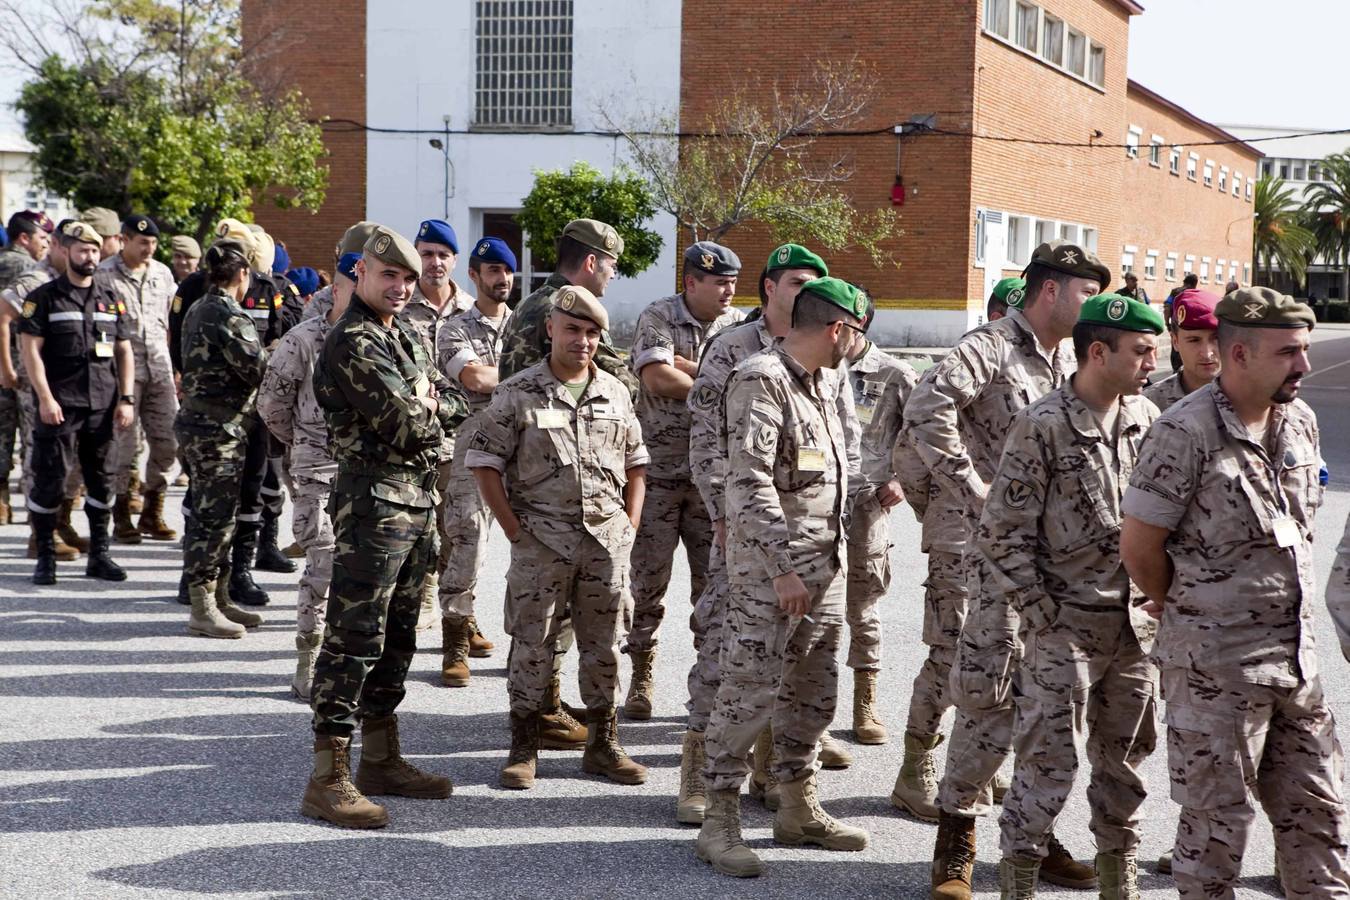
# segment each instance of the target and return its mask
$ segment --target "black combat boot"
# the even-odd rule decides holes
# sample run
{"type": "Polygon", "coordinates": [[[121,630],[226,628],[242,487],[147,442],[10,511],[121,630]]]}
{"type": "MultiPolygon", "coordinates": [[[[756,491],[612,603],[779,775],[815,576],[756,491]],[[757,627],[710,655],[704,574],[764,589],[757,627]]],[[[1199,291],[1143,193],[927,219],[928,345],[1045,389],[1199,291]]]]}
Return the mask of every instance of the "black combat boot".
{"type": "Polygon", "coordinates": [[[57,582],[56,571],[55,529],[57,523],[55,514],[35,512],[30,506],[29,518],[33,528],[36,564],[32,580],[35,585],[51,585],[57,582]]]}
{"type": "Polygon", "coordinates": [[[270,596],[254,582],[252,575],[253,560],[259,537],[260,522],[237,522],[231,549],[231,563],[228,585],[230,599],[236,604],[252,606],[266,605],[270,600],[270,596]]]}
{"type": "Polygon", "coordinates": [[[90,533],[90,545],[86,568],[86,576],[108,581],[125,581],[127,577],[126,571],[113,561],[109,554],[111,539],[109,532],[109,514],[107,510],[96,508],[86,499],[86,513],[89,521],[90,533]]]}
{"type": "Polygon", "coordinates": [[[257,549],[255,566],[258,570],[281,573],[292,573],[296,571],[296,563],[285,555],[278,546],[278,517],[264,511],[257,549]]]}
{"type": "Polygon", "coordinates": [[[176,599],[179,604],[184,605],[190,605],[191,601],[189,591],[187,574],[185,570],[180,577],[176,599]]]}

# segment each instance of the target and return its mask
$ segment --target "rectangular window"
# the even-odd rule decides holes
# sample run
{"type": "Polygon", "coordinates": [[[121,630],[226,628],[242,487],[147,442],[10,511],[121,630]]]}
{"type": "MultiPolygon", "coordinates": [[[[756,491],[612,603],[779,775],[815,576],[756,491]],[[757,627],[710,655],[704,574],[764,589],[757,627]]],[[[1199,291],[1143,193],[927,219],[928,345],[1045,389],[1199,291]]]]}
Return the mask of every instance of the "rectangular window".
{"type": "Polygon", "coordinates": [[[1139,152],[1139,147],[1142,131],[1138,126],[1130,126],[1127,132],[1126,141],[1126,157],[1133,159],[1138,158],[1139,152]]]}
{"type": "Polygon", "coordinates": [[[1074,74],[1080,77],[1086,77],[1086,57],[1087,39],[1083,34],[1070,29],[1068,33],[1065,63],[1065,67],[1074,74]]]}
{"type": "Polygon", "coordinates": [[[1161,165],[1161,159],[1162,149],[1164,141],[1159,135],[1153,135],[1150,140],[1149,153],[1149,161],[1151,165],[1157,167],[1161,165]]]}
{"type": "Polygon", "coordinates": [[[984,27],[989,31],[1005,39],[1009,37],[1010,32],[1009,21],[1009,0],[985,0],[985,20],[984,27]]]}
{"type": "Polygon", "coordinates": [[[1024,266],[1029,262],[1032,249],[1032,224],[1030,219],[1024,216],[1009,216],[1008,221],[1008,244],[1007,253],[1009,262],[1017,266],[1024,266]]]}
{"type": "Polygon", "coordinates": [[[1062,240],[1077,244],[1079,241],[1079,233],[1080,229],[1078,225],[1067,223],[1060,223],[1058,231],[1058,237],[1062,240]]]}
{"type": "Polygon", "coordinates": [[[1121,271],[1123,276],[1134,271],[1134,262],[1135,256],[1134,252],[1128,251],[1122,251],[1121,258],[1121,271]]]}
{"type": "Polygon", "coordinates": [[[1243,282],[1247,284],[1251,284],[1251,265],[1248,263],[1243,263],[1243,282]]]}
{"type": "Polygon", "coordinates": [[[1231,185],[1231,192],[1233,197],[1240,197],[1241,187],[1243,180],[1243,175],[1239,172],[1234,172],[1231,185]]]}
{"type": "Polygon", "coordinates": [[[1188,155],[1187,162],[1187,176],[1189,180],[1195,181],[1197,177],[1199,159],[1198,154],[1193,152],[1188,155]]]}
{"type": "Polygon", "coordinates": [[[1273,160],[1265,159],[1260,162],[1260,175],[1264,177],[1270,176],[1273,172],[1273,160]]]}
{"type": "Polygon", "coordinates": [[[1304,160],[1297,160],[1293,162],[1292,177],[1293,181],[1302,181],[1306,180],[1306,169],[1304,160]]]}
{"type": "Polygon", "coordinates": [[[1212,160],[1206,160],[1203,171],[1203,183],[1205,187],[1212,187],[1214,178],[1214,164],[1212,160]]]}
{"type": "Polygon", "coordinates": [[[1065,27],[1063,21],[1046,13],[1044,17],[1042,37],[1042,56],[1048,61],[1057,66],[1062,65],[1063,57],[1065,27]]]}
{"type": "Polygon", "coordinates": [[[1290,173],[1290,167],[1288,161],[1281,161],[1279,165],[1279,176],[1281,179],[1288,180],[1290,173]]]}
{"type": "Polygon", "coordinates": [[[984,210],[977,210],[976,214],[975,229],[975,262],[977,266],[983,264],[985,260],[985,253],[987,238],[987,230],[986,215],[984,210]]]}
{"type": "Polygon", "coordinates": [[[1153,280],[1157,278],[1157,268],[1158,252],[1153,250],[1146,252],[1144,270],[1144,276],[1146,279],[1153,280]]]}
{"type": "Polygon", "coordinates": [[[1172,175],[1180,176],[1180,163],[1182,152],[1182,147],[1174,145],[1171,149],[1169,155],[1169,170],[1172,175]]]}
{"type": "Polygon", "coordinates": [[[1015,12],[1015,40],[1018,45],[1033,53],[1037,51],[1040,22],[1040,9],[1032,4],[1018,1],[1015,12]]]}
{"type": "Polygon", "coordinates": [[[1248,202],[1252,201],[1253,197],[1254,179],[1248,178],[1246,182],[1245,194],[1245,198],[1248,202]]]}
{"type": "Polygon", "coordinates": [[[1089,71],[1088,78],[1091,82],[1099,87],[1105,87],[1105,47],[1093,43],[1090,48],[1089,61],[1089,71]]]}
{"type": "Polygon", "coordinates": [[[1237,261],[1230,262],[1229,271],[1229,281],[1236,281],[1238,269],[1237,261]]]}
{"type": "Polygon", "coordinates": [[[1096,255],[1098,247],[1098,234],[1097,229],[1085,226],[1082,230],[1082,246],[1087,252],[1096,255]]]}
{"type": "Polygon", "coordinates": [[[1226,193],[1227,189],[1227,185],[1228,171],[1227,167],[1221,167],[1220,169],[1217,188],[1220,193],[1226,193]]]}
{"type": "Polygon", "coordinates": [[[568,128],[572,123],[573,0],[476,0],[476,51],[475,125],[480,127],[522,130],[568,128]]]}
{"type": "Polygon", "coordinates": [[[1185,255],[1184,262],[1183,275],[1188,275],[1195,272],[1195,267],[1196,257],[1193,255],[1185,255]]]}
{"type": "Polygon", "coordinates": [[[1210,257],[1202,257],[1198,276],[1200,284],[1208,284],[1210,276],[1210,257]]]}
{"type": "Polygon", "coordinates": [[[1169,252],[1165,259],[1164,280],[1170,283],[1176,281],[1176,275],[1177,253],[1173,252],[1169,252]]]}
{"type": "Polygon", "coordinates": [[[1217,259],[1214,272],[1214,283],[1219,284],[1223,279],[1226,261],[1225,259],[1217,259]]]}
{"type": "Polygon", "coordinates": [[[1048,220],[1037,220],[1036,225],[1036,241],[1037,245],[1055,240],[1057,235],[1056,222],[1048,220]]]}
{"type": "Polygon", "coordinates": [[[1319,164],[1316,162],[1309,162],[1307,170],[1307,180],[1310,182],[1317,182],[1320,178],[1319,164]]]}

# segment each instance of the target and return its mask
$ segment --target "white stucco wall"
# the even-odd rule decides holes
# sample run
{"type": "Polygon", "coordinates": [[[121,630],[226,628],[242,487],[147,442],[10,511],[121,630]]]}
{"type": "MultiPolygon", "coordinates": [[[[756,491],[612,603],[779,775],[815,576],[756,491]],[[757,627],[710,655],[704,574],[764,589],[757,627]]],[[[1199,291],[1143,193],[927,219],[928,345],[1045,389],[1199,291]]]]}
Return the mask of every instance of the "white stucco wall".
{"type": "MultiPolygon", "coordinates": [[[[465,131],[473,120],[475,71],[474,4],[465,0],[369,0],[367,47],[367,123],[376,127],[443,129],[442,117],[449,114],[451,131],[465,131]]],[[[575,4],[573,71],[573,126],[576,131],[607,130],[595,112],[599,106],[674,116],[679,102],[681,4],[675,0],[584,0],[575,4]]],[[[574,134],[450,134],[449,143],[454,172],[448,217],[465,251],[481,233],[481,211],[515,210],[533,185],[533,170],[567,168],[580,159],[607,173],[625,158],[621,140],[574,134]]],[[[421,220],[442,215],[445,170],[442,152],[427,145],[432,135],[392,135],[367,133],[367,216],[411,235],[421,220]]],[[[677,257],[673,219],[661,213],[650,225],[666,240],[660,260],[640,277],[613,281],[605,299],[618,330],[652,300],[671,293],[677,257]]],[[[462,255],[454,277],[467,287],[467,264],[462,255]]]]}

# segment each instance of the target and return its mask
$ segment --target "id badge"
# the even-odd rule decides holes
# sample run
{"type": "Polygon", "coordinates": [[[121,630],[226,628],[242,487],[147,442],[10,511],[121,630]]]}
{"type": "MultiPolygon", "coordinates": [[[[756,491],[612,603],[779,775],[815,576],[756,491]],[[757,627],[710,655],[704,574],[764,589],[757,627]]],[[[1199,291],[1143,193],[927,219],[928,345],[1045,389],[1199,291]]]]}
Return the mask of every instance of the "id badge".
{"type": "Polygon", "coordinates": [[[859,403],[855,405],[855,412],[860,424],[866,425],[872,423],[875,409],[876,407],[859,403]]]}
{"type": "Polygon", "coordinates": [[[94,355],[99,358],[112,358],[114,355],[114,344],[110,341],[96,341],[94,348],[94,355]]]}
{"type": "Polygon", "coordinates": [[[1273,525],[1273,533],[1279,548],[1290,548],[1299,544],[1302,538],[1298,523],[1291,517],[1282,517],[1274,520],[1273,525]]]}
{"type": "Polygon", "coordinates": [[[823,449],[808,447],[800,447],[797,454],[797,470],[804,472],[824,472],[826,459],[823,449]]]}
{"type": "Polygon", "coordinates": [[[567,428],[570,424],[570,418],[566,410],[554,409],[535,409],[535,425],[541,429],[552,429],[567,428]]]}

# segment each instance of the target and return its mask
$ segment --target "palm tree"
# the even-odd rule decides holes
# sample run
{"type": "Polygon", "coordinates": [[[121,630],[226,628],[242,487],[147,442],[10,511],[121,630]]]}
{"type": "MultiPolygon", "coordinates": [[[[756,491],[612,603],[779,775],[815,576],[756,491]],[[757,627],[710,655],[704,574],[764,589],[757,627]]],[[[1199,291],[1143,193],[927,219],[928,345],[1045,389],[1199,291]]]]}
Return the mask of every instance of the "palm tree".
{"type": "Polygon", "coordinates": [[[1342,300],[1350,298],[1350,153],[1338,153],[1326,157],[1320,165],[1323,181],[1312,183],[1305,195],[1304,212],[1307,217],[1319,252],[1326,261],[1341,268],[1341,281],[1340,296],[1342,300]]]}
{"type": "Polygon", "coordinates": [[[1309,257],[1316,244],[1314,236],[1302,223],[1301,213],[1293,197],[1294,189],[1286,185],[1283,179],[1271,176],[1262,176],[1256,183],[1254,197],[1254,252],[1258,273],[1263,267],[1266,273],[1265,282],[1270,282],[1276,269],[1288,272],[1296,282],[1302,283],[1305,276],[1309,257]]]}

